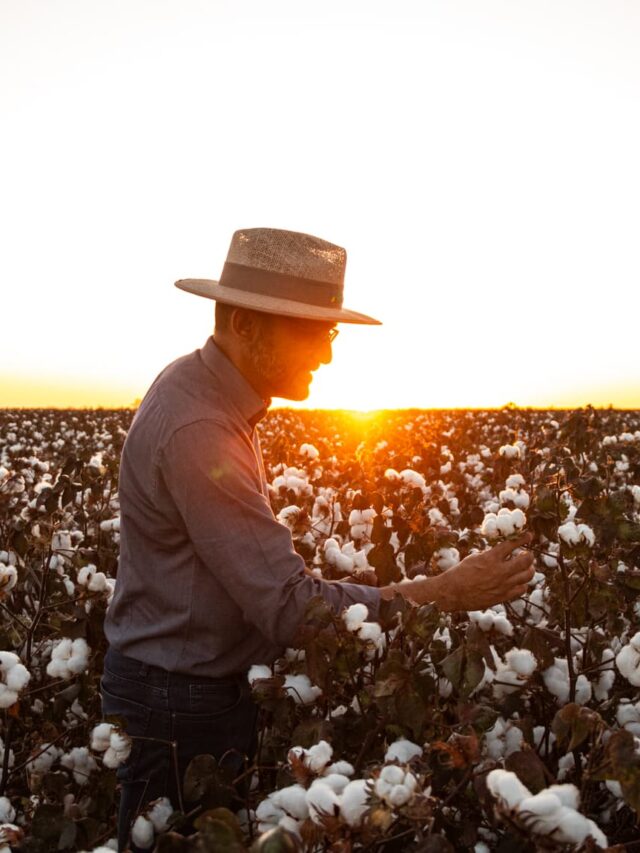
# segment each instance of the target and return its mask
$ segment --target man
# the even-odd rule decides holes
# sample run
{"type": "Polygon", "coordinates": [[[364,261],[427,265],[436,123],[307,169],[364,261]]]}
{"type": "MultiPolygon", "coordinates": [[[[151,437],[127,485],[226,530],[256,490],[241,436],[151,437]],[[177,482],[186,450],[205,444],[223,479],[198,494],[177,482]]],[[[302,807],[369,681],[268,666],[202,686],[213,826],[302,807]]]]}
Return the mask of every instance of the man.
{"type": "Polygon", "coordinates": [[[273,229],[250,229],[235,232],[220,280],[181,280],[177,287],[217,301],[215,331],[202,348],[168,366],[153,383],[136,414],[123,449],[120,474],[121,550],[116,592],[104,626],[110,647],[106,657],[103,685],[103,713],[123,717],[134,740],[131,756],[118,772],[122,787],[118,843],[125,845],[132,820],[143,803],[166,794],[176,808],[182,805],[181,784],[186,766],[195,755],[209,752],[236,774],[254,750],[256,713],[245,674],[253,663],[271,663],[293,639],[309,598],[320,593],[336,612],[355,602],[364,602],[375,620],[382,604],[398,593],[418,603],[433,601],[448,610],[478,609],[522,595],[532,574],[530,553],[512,555],[516,542],[468,558],[441,576],[380,589],[347,583],[327,583],[310,577],[293,547],[290,532],[273,518],[256,429],[273,396],[296,400],[306,399],[314,370],[330,361],[336,322],[378,324],[377,320],[341,307],[346,254],[342,248],[309,235],[273,229]]]}

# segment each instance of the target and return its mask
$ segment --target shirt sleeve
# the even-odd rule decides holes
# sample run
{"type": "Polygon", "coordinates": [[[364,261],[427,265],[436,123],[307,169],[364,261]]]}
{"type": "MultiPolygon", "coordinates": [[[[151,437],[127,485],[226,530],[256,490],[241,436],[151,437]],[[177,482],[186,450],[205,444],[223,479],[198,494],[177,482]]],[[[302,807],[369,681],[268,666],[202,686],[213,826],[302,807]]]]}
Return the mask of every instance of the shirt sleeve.
{"type": "Polygon", "coordinates": [[[378,589],[349,583],[328,583],[305,574],[303,560],[294,549],[290,531],[275,519],[268,500],[261,490],[259,463],[250,437],[226,424],[208,419],[189,424],[175,432],[162,452],[161,473],[185,526],[186,532],[200,561],[223,585],[229,596],[240,607],[246,620],[257,627],[272,643],[281,646],[290,645],[302,620],[307,602],[319,593],[336,613],[356,602],[366,603],[372,621],[378,618],[380,594],[378,589]]]}

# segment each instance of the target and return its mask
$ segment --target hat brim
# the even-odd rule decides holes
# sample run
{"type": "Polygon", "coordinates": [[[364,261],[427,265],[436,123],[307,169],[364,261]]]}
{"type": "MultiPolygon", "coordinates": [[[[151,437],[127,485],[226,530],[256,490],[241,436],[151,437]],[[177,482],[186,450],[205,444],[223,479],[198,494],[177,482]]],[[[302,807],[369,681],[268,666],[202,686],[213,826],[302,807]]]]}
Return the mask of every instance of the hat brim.
{"type": "Polygon", "coordinates": [[[343,308],[329,308],[242,291],[235,288],[222,286],[217,281],[205,279],[183,279],[175,282],[175,286],[187,292],[234,306],[243,307],[262,312],[297,318],[333,322],[373,325],[382,325],[381,321],[360,313],[343,308]]]}

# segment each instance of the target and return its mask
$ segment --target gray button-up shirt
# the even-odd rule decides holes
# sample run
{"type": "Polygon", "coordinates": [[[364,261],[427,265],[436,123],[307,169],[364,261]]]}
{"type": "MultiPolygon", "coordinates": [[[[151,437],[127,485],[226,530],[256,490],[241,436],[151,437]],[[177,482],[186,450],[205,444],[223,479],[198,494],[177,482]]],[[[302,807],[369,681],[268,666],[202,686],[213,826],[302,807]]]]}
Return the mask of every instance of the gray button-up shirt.
{"type": "Polygon", "coordinates": [[[358,601],[368,605],[371,619],[377,619],[381,595],[376,588],[316,580],[305,573],[303,559],[295,552],[289,530],[278,522],[272,513],[255,424],[267,412],[265,403],[210,337],[203,348],[173,362],[156,378],[134,418],[123,449],[118,493],[121,507],[120,558],[115,595],[107,613],[104,630],[111,645],[125,655],[173,672],[216,677],[246,670],[253,663],[270,663],[292,642],[309,598],[320,593],[336,612],[358,601]]]}

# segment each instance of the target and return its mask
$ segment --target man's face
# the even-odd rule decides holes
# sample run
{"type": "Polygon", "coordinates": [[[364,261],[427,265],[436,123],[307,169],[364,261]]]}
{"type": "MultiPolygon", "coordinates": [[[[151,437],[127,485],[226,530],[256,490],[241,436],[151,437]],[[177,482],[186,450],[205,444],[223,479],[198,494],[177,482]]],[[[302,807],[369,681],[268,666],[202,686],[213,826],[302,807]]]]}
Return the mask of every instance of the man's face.
{"type": "Polygon", "coordinates": [[[328,364],[332,359],[331,332],[335,323],[285,317],[265,314],[261,317],[260,330],[253,344],[252,353],[253,366],[269,396],[301,401],[308,397],[313,372],[322,364],[328,364]]]}

